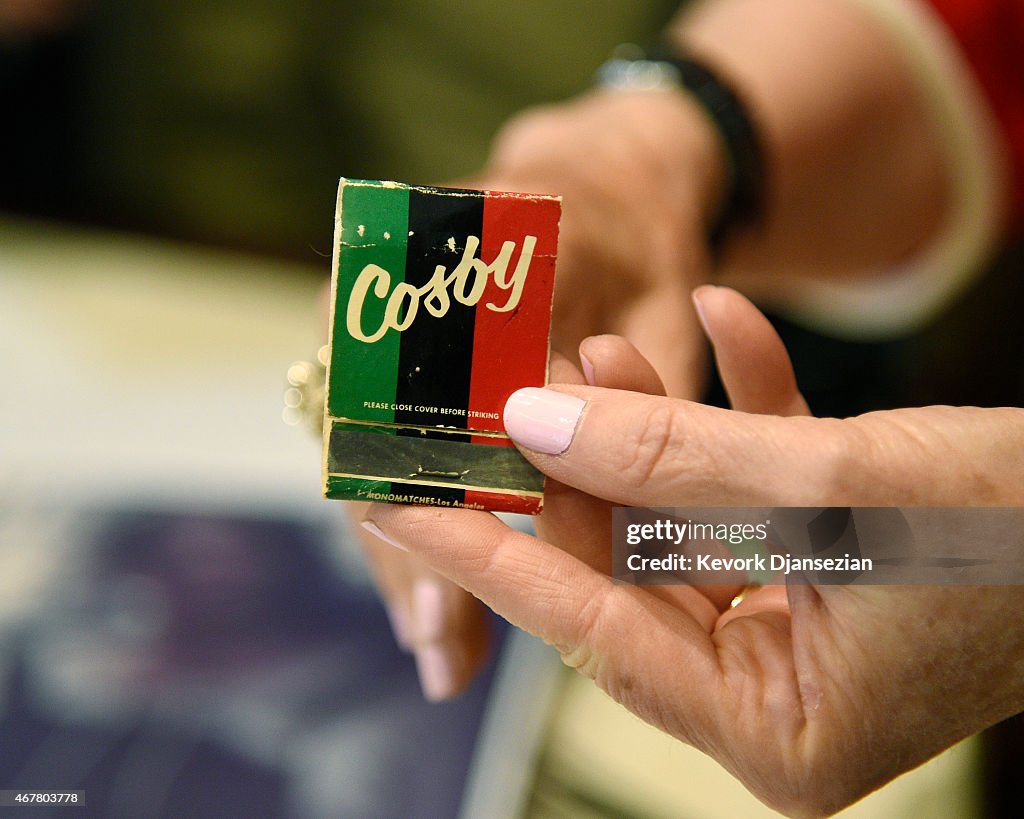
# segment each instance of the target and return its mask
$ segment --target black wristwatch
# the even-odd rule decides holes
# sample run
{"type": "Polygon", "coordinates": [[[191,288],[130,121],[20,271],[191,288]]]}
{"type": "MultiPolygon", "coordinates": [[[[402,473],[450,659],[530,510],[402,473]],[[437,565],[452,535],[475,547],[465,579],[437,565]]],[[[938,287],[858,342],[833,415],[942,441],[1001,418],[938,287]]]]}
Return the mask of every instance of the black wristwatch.
{"type": "Polygon", "coordinates": [[[719,250],[728,233],[735,228],[756,222],[762,211],[764,180],[764,162],[760,139],[747,107],[730,85],[704,63],[690,56],[683,56],[664,47],[643,51],[638,46],[626,45],[618,48],[612,58],[598,69],[597,81],[602,87],[632,90],[681,89],[692,95],[705,111],[722,141],[730,168],[730,185],[721,210],[710,231],[709,242],[713,251],[719,250]]]}

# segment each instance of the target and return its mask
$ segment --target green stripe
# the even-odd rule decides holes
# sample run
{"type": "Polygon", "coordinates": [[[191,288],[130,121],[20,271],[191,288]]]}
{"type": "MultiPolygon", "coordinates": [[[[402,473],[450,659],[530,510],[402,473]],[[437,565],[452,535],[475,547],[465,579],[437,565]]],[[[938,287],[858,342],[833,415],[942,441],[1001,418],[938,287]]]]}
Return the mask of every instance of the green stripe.
{"type": "MultiPolygon", "coordinates": [[[[341,228],[330,374],[327,389],[327,406],[331,416],[391,423],[395,413],[390,407],[395,401],[401,335],[391,329],[377,342],[370,344],[353,338],[348,331],[346,321],[349,300],[355,280],[367,265],[375,264],[389,272],[391,279],[390,289],[404,280],[406,251],[408,236],[408,187],[402,184],[346,180],[342,184],[340,208],[341,228]],[[383,404],[385,409],[364,407],[364,402],[383,404]]],[[[365,304],[361,320],[364,333],[371,335],[381,324],[386,302],[370,297],[365,304]]]]}
{"type": "Polygon", "coordinates": [[[369,492],[377,496],[382,495],[386,497],[391,491],[391,482],[386,480],[378,480],[328,475],[326,480],[325,495],[328,499],[366,501],[370,500],[369,492]]]}

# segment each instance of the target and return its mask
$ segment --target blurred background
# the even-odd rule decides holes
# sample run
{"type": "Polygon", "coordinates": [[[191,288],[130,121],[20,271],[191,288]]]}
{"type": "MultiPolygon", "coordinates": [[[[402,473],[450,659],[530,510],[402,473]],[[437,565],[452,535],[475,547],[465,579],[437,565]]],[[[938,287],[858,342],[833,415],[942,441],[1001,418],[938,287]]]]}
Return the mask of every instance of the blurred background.
{"type": "MultiPolygon", "coordinates": [[[[491,673],[455,704],[423,703],[411,659],[397,651],[339,507],[319,500],[319,444],[280,422],[285,369],[324,342],[316,295],[329,274],[335,192],[339,175],[444,184],[479,169],[496,128],[516,110],[580,93],[617,43],[650,41],[675,9],[674,2],[484,3],[223,0],[0,0],[0,362],[5,382],[0,394],[0,788],[85,789],[88,815],[115,816],[530,816],[696,817],[771,816],[713,763],[641,725],[588,684],[567,675],[548,649],[494,621],[504,640],[491,673]]],[[[921,403],[1020,404],[1024,397],[1021,330],[1012,314],[1024,294],[1020,252],[1010,251],[949,315],[912,337],[872,345],[833,341],[778,319],[813,409],[827,415],[921,403]]],[[[848,812],[863,817],[1010,815],[1018,728],[1011,724],[957,748],[848,812]]]]}

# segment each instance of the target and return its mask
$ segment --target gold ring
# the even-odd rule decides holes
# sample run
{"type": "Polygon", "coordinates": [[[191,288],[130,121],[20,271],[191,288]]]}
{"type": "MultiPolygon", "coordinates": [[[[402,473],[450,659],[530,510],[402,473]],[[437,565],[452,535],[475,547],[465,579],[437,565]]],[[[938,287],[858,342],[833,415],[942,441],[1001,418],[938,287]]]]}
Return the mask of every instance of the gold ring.
{"type": "Polygon", "coordinates": [[[750,584],[743,588],[730,602],[730,608],[734,608],[741,604],[746,597],[753,592],[763,587],[761,584],[750,584]]]}

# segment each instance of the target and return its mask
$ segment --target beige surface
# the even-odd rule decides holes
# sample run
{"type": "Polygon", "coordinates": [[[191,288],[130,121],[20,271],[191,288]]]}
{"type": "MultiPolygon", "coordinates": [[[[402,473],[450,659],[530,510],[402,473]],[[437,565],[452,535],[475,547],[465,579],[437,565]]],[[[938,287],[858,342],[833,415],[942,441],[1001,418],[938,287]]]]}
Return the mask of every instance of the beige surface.
{"type": "Polygon", "coordinates": [[[146,494],[203,490],[218,496],[245,491],[300,495],[319,484],[317,443],[278,422],[287,367],[292,360],[313,355],[325,335],[316,317],[319,271],[188,245],[5,219],[0,226],[0,361],[6,380],[0,411],[1,482],[30,493],[45,485],[47,495],[99,489],[146,494]]]}
{"type": "Polygon", "coordinates": [[[0,222],[0,369],[4,374],[0,414],[0,620],[16,617],[39,599],[37,591],[64,558],[61,513],[79,503],[119,502],[146,504],[186,502],[193,508],[307,506],[321,513],[319,443],[303,430],[287,427],[280,420],[286,368],[292,360],[314,354],[324,335],[316,317],[321,275],[327,277],[329,262],[319,271],[194,246],[1,217],[0,222]]]}

